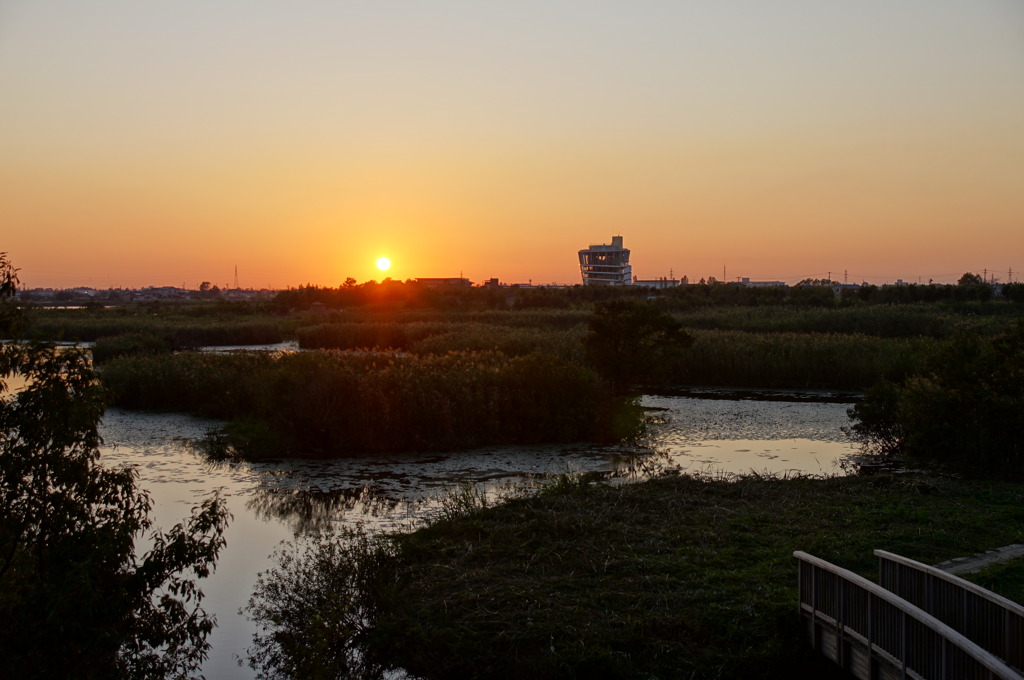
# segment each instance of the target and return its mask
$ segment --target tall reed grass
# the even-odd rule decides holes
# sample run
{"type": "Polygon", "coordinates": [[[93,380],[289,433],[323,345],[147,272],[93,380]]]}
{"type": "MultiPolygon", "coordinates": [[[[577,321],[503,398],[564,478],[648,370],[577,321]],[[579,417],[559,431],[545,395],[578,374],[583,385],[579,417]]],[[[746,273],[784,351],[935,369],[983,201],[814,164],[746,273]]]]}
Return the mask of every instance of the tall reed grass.
{"type": "Polygon", "coordinates": [[[443,354],[453,351],[473,352],[496,351],[511,356],[523,356],[533,353],[540,353],[566,360],[580,360],[584,327],[580,325],[566,330],[557,328],[521,326],[504,326],[473,322],[371,322],[367,323],[331,323],[301,328],[297,331],[300,347],[304,349],[393,349],[422,354],[443,354]]]}
{"type": "Polygon", "coordinates": [[[28,331],[32,337],[40,339],[58,339],[83,342],[95,341],[99,338],[139,333],[158,337],[175,347],[183,348],[220,345],[271,344],[284,341],[290,333],[285,324],[271,316],[229,318],[148,316],[143,314],[90,313],[79,315],[59,315],[33,316],[28,331]]]}
{"type": "Polygon", "coordinates": [[[128,333],[119,335],[103,337],[97,339],[92,349],[92,359],[95,364],[101,364],[118,357],[139,354],[156,354],[170,352],[171,348],[169,343],[162,338],[149,333],[128,333]]]}
{"type": "MultiPolygon", "coordinates": [[[[311,352],[276,355],[242,352],[223,354],[180,353],[162,356],[137,356],[115,359],[105,366],[101,376],[111,391],[115,404],[123,407],[193,412],[215,417],[240,420],[248,438],[260,430],[251,426],[253,420],[268,424],[285,448],[278,453],[325,456],[402,451],[449,450],[498,443],[531,443],[620,438],[624,410],[634,416],[624,420],[635,427],[638,418],[629,401],[613,398],[595,373],[575,363],[537,354],[513,357],[494,352],[453,352],[442,355],[401,355],[381,353],[311,352]]],[[[245,454],[260,449],[256,442],[232,439],[230,426],[226,442],[245,454]]]]}
{"type": "Polygon", "coordinates": [[[407,309],[370,310],[360,309],[329,311],[320,316],[320,323],[391,323],[404,324],[427,323],[473,323],[504,327],[527,327],[561,329],[566,330],[587,322],[591,312],[589,307],[566,309],[482,310],[413,308],[407,309]]]}
{"type": "Polygon", "coordinates": [[[693,344],[664,367],[658,377],[658,383],[739,387],[865,389],[883,377],[898,380],[913,372],[926,354],[940,342],[929,338],[882,338],[856,334],[794,333],[753,333],[738,331],[692,330],[693,344]]]}
{"type": "Polygon", "coordinates": [[[399,322],[391,321],[370,321],[364,322],[325,323],[298,328],[296,332],[301,349],[366,349],[375,348],[408,350],[412,344],[430,336],[450,332],[456,324],[443,321],[426,322],[420,321],[399,322]]]}
{"type": "Polygon", "coordinates": [[[702,307],[672,314],[687,328],[710,330],[737,330],[767,333],[809,333],[854,334],[892,338],[921,336],[936,338],[944,338],[965,331],[996,333],[1011,325],[1015,315],[984,313],[978,310],[1000,309],[1007,310],[1006,306],[954,306],[923,304],[856,306],[834,308],[796,308],[784,306],[730,307],[702,307]]]}

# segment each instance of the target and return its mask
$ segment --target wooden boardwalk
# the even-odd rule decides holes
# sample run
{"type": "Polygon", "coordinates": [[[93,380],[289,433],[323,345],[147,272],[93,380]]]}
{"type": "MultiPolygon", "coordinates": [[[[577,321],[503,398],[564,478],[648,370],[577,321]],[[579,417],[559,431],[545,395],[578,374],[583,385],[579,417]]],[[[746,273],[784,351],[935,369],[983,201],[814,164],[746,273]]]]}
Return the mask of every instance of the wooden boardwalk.
{"type": "MultiPolygon", "coordinates": [[[[814,648],[858,678],[864,680],[907,678],[926,680],[1021,680],[1024,676],[999,656],[922,608],[880,585],[804,552],[798,551],[793,554],[799,561],[799,601],[806,637],[814,648]]],[[[904,558],[885,553],[879,558],[895,565],[893,557],[901,559],[900,575],[892,579],[882,578],[891,583],[903,579],[904,583],[924,582],[932,574],[913,569],[904,558]]]]}
{"type": "Polygon", "coordinates": [[[935,617],[1017,670],[1024,669],[1024,607],[944,570],[917,562],[902,556],[876,549],[874,553],[879,559],[879,585],[935,617]]]}

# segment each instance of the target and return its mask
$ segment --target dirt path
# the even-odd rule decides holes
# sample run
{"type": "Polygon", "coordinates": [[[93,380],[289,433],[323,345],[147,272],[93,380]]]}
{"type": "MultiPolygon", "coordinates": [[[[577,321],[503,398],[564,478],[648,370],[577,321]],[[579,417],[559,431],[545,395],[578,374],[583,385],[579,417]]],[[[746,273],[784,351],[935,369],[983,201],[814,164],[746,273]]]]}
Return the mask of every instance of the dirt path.
{"type": "Polygon", "coordinates": [[[936,564],[935,567],[948,573],[957,574],[973,573],[981,570],[993,564],[1019,558],[1024,557],[1024,544],[1013,544],[982,553],[967,557],[961,557],[936,564]]]}

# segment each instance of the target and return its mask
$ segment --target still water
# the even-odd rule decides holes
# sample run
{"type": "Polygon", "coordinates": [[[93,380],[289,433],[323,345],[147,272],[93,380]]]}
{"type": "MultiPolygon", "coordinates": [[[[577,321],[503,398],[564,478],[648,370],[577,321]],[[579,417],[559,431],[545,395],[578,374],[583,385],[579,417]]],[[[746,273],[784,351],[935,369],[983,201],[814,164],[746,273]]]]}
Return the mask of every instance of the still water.
{"type": "Polygon", "coordinates": [[[679,470],[694,474],[799,473],[818,475],[843,474],[841,462],[857,453],[840,428],[847,423],[847,403],[823,403],[794,395],[746,394],[741,400],[708,393],[682,396],[644,396],[642,401],[650,420],[646,437],[631,445],[608,446],[582,445],[527,447],[493,447],[449,454],[427,454],[321,461],[288,460],[275,462],[206,464],[191,446],[216,422],[184,416],[108,410],[102,425],[104,464],[137,466],[141,484],[153,497],[156,524],[165,529],[187,517],[190,508],[218,488],[226,497],[233,517],[215,575],[202,582],[205,609],[217,616],[218,625],[211,637],[212,651],[203,671],[209,680],[252,678],[254,673],[239,665],[254,629],[237,611],[247,603],[258,573],[272,565],[271,554],[278,545],[327,522],[362,524],[371,532],[413,527],[437,507],[436,499],[461,483],[472,482],[493,496],[527,484],[542,483],[545,474],[601,472],[620,483],[662,470],[679,470]]]}

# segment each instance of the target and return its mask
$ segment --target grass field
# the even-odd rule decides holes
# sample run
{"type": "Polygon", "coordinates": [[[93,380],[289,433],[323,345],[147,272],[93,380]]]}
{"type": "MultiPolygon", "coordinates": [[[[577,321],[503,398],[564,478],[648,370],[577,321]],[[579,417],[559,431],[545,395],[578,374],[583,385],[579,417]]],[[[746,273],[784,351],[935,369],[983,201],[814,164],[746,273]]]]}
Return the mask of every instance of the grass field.
{"type": "MultiPolygon", "coordinates": [[[[466,501],[424,529],[373,544],[330,541],[332,559],[320,562],[318,579],[356,578],[363,595],[347,607],[323,608],[337,618],[317,621],[318,628],[293,628],[293,654],[304,655],[301,638],[316,646],[316,630],[353,630],[351,616],[365,617],[357,642],[372,661],[400,666],[423,678],[766,678],[829,677],[828,669],[809,654],[798,632],[795,549],[803,550],[871,578],[876,576],[875,548],[882,548],[928,564],[1024,540],[1024,485],[921,474],[823,479],[746,478],[736,481],[668,477],[616,487],[590,483],[586,478],[567,478],[538,494],[484,509],[466,501]]],[[[264,580],[276,588],[279,621],[289,621],[287,608],[314,604],[295,577],[310,578],[297,564],[316,565],[315,550],[264,580]]],[[[993,570],[979,579],[1011,598],[1022,599],[1020,567],[993,570]]]]}

